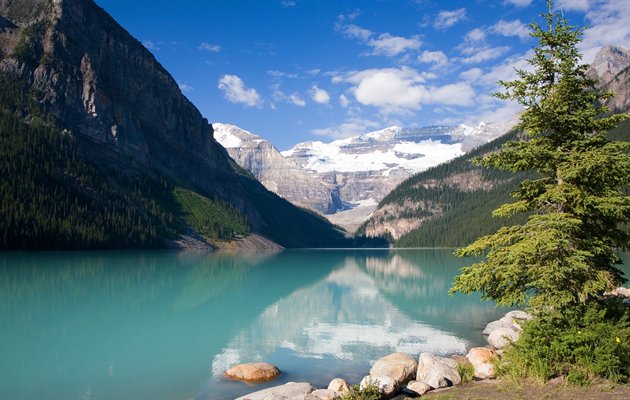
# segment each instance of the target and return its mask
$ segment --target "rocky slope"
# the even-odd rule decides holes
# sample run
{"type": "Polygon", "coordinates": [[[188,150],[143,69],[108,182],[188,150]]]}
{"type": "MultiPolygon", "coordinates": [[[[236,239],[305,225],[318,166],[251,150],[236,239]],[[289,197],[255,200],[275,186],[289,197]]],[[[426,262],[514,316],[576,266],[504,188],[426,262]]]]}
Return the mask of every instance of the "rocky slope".
{"type": "Polygon", "coordinates": [[[607,101],[607,105],[613,112],[622,113],[626,113],[630,111],[630,80],[630,49],[618,46],[609,45],[602,48],[597,54],[588,72],[588,75],[598,80],[601,86],[614,94],[614,97],[607,101]]]}
{"type": "Polygon", "coordinates": [[[216,140],[226,149],[231,157],[242,167],[249,171],[269,190],[281,196],[294,204],[325,214],[333,213],[342,207],[337,188],[333,185],[325,182],[317,176],[312,176],[298,166],[293,160],[285,158],[269,141],[233,125],[217,123],[212,123],[216,140]]]}
{"type": "MultiPolygon", "coordinates": [[[[69,138],[83,161],[102,173],[132,210],[144,207],[125,198],[125,187],[120,183],[126,179],[147,179],[154,182],[180,186],[209,198],[226,203],[244,215],[252,230],[285,246],[335,245],[342,237],[327,222],[311,214],[299,210],[270,192],[232,162],[224,149],[214,140],[212,128],[190,101],[183,96],[175,81],[146,49],[91,0],[1,0],[0,8],[0,74],[34,100],[46,123],[69,138]]],[[[16,109],[15,117],[30,125],[34,118],[32,110],[22,110],[5,103],[7,109],[16,109]]],[[[90,198],[90,188],[79,188],[79,195],[90,198]]],[[[157,204],[159,199],[146,199],[157,204]]]]}
{"type": "Polygon", "coordinates": [[[269,189],[290,201],[324,214],[328,219],[352,232],[362,223],[382,198],[401,182],[413,174],[454,158],[506,132],[514,124],[513,120],[500,124],[480,123],[476,128],[463,125],[456,127],[438,126],[419,128],[390,127],[382,130],[327,143],[318,141],[300,143],[288,150],[280,153],[266,140],[231,125],[214,124],[217,138],[239,165],[253,173],[269,189]]]}
{"type": "MultiPolygon", "coordinates": [[[[481,235],[491,233],[507,221],[490,218],[490,212],[501,204],[510,200],[510,193],[522,175],[483,169],[470,164],[472,158],[497,149],[506,141],[516,137],[512,132],[446,164],[413,176],[394,189],[379,205],[368,220],[360,227],[359,233],[369,236],[389,236],[399,247],[428,246],[456,246],[468,243],[481,235]]],[[[605,46],[596,56],[587,74],[600,80],[599,87],[610,90],[616,95],[607,102],[613,112],[625,112],[630,111],[630,50],[616,46],[605,46]]],[[[612,133],[617,140],[629,140],[630,126],[626,123],[612,133]]]]}

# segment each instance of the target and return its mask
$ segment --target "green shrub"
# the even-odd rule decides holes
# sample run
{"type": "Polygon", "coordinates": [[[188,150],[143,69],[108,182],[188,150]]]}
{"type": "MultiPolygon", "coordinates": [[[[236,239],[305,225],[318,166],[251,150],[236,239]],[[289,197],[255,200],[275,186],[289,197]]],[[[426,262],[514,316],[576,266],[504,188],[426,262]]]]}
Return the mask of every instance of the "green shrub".
{"type": "Polygon", "coordinates": [[[457,368],[458,373],[460,374],[462,383],[467,383],[472,381],[474,377],[474,374],[475,370],[473,365],[469,362],[458,362],[456,366],[457,368]]]}
{"type": "Polygon", "coordinates": [[[359,385],[353,385],[349,387],[349,392],[344,395],[340,400],[378,400],[382,399],[382,395],[378,387],[374,381],[370,381],[362,390],[359,385]]]}
{"type": "Polygon", "coordinates": [[[543,382],[558,376],[565,376],[570,383],[581,385],[586,385],[596,378],[603,378],[618,382],[628,382],[630,377],[630,334],[630,310],[615,298],[600,302],[593,302],[587,305],[574,306],[565,310],[562,314],[556,312],[541,316],[525,324],[521,337],[505,354],[499,365],[499,374],[517,381],[527,377],[543,382]]]}

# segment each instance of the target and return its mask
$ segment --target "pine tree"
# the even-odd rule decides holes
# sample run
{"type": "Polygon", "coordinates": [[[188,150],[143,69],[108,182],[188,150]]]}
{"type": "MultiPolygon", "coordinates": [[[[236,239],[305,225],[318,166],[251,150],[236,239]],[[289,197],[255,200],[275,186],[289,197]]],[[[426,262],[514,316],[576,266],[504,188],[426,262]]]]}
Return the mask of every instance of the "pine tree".
{"type": "Polygon", "coordinates": [[[531,71],[517,69],[517,80],[499,83],[506,89],[494,96],[519,102],[525,109],[516,128],[523,132],[523,138],[506,144],[502,149],[477,160],[481,165],[513,171],[536,171],[538,178],[522,181],[513,194],[515,201],[503,205],[494,211],[493,216],[504,217],[522,213],[530,213],[524,224],[505,227],[455,252],[460,256],[487,254],[483,261],[464,268],[456,279],[451,292],[471,293],[479,290],[483,297],[493,299],[500,305],[528,305],[537,311],[552,307],[559,310],[591,300],[625,281],[620,270],[614,266],[620,263],[615,249],[629,249],[630,197],[622,195],[621,188],[630,183],[630,144],[608,140],[605,134],[628,115],[608,115],[608,109],[603,104],[612,94],[595,90],[596,81],[586,76],[588,65],[582,64],[578,46],[584,30],[570,25],[563,16],[552,11],[552,1],[548,0],[548,11],[544,15],[545,27],[532,22],[532,36],[539,41],[530,60],[531,71]]]}

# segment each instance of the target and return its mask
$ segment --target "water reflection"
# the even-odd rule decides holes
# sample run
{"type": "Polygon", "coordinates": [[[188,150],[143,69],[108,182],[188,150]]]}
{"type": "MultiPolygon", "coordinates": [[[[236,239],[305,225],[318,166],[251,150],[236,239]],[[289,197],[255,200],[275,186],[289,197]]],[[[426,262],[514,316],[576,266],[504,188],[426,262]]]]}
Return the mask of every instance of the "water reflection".
{"type": "Polygon", "coordinates": [[[450,296],[446,294],[459,267],[469,261],[453,258],[448,250],[416,251],[288,251],[277,254],[238,255],[162,252],[46,253],[2,253],[0,261],[0,398],[17,399],[230,399],[255,389],[222,379],[224,369],[237,362],[267,360],[279,366],[284,372],[278,382],[305,380],[324,386],[334,375],[358,382],[373,360],[391,351],[452,353],[464,351],[467,346],[483,342],[479,333],[485,323],[502,313],[490,303],[478,302],[474,296],[450,296]]]}
{"type": "Polygon", "coordinates": [[[214,357],[212,364],[213,384],[208,383],[200,391],[199,398],[214,398],[208,390],[229,384],[222,379],[223,373],[228,367],[237,363],[267,360],[276,362],[288,376],[284,380],[307,380],[323,386],[334,376],[345,376],[349,365],[362,374],[368,370],[371,363],[384,355],[397,351],[416,355],[424,351],[440,354],[464,353],[469,346],[482,343],[481,329],[474,331],[469,326],[482,326],[505,311],[495,309],[493,304],[462,296],[447,296],[454,275],[465,261],[453,258],[448,250],[428,250],[423,252],[358,252],[347,257],[325,277],[307,287],[301,288],[271,305],[250,325],[238,333],[221,352],[214,357]],[[313,360],[321,360],[328,363],[328,368],[314,368],[322,363],[313,360]],[[312,365],[306,371],[300,370],[305,364],[312,365]]]}

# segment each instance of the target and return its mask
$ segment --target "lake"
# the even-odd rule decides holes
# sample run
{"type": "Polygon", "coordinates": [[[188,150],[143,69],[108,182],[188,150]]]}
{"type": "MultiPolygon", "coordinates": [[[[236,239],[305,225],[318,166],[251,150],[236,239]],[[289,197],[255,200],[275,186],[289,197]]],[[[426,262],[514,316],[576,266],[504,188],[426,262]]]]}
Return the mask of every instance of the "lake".
{"type": "Polygon", "coordinates": [[[419,250],[310,250],[238,255],[163,251],[0,253],[0,399],[198,399],[213,400],[232,399],[243,394],[288,381],[307,381],[324,388],[333,377],[342,377],[355,384],[368,373],[371,362],[396,350],[415,355],[426,350],[441,355],[463,353],[472,346],[485,344],[481,332],[486,323],[501,316],[506,310],[497,309],[492,302],[481,302],[478,296],[446,295],[459,268],[472,260],[454,258],[448,249],[419,250]],[[236,363],[262,361],[272,362],[284,372],[277,381],[253,387],[223,379],[223,371],[236,363]]]}

